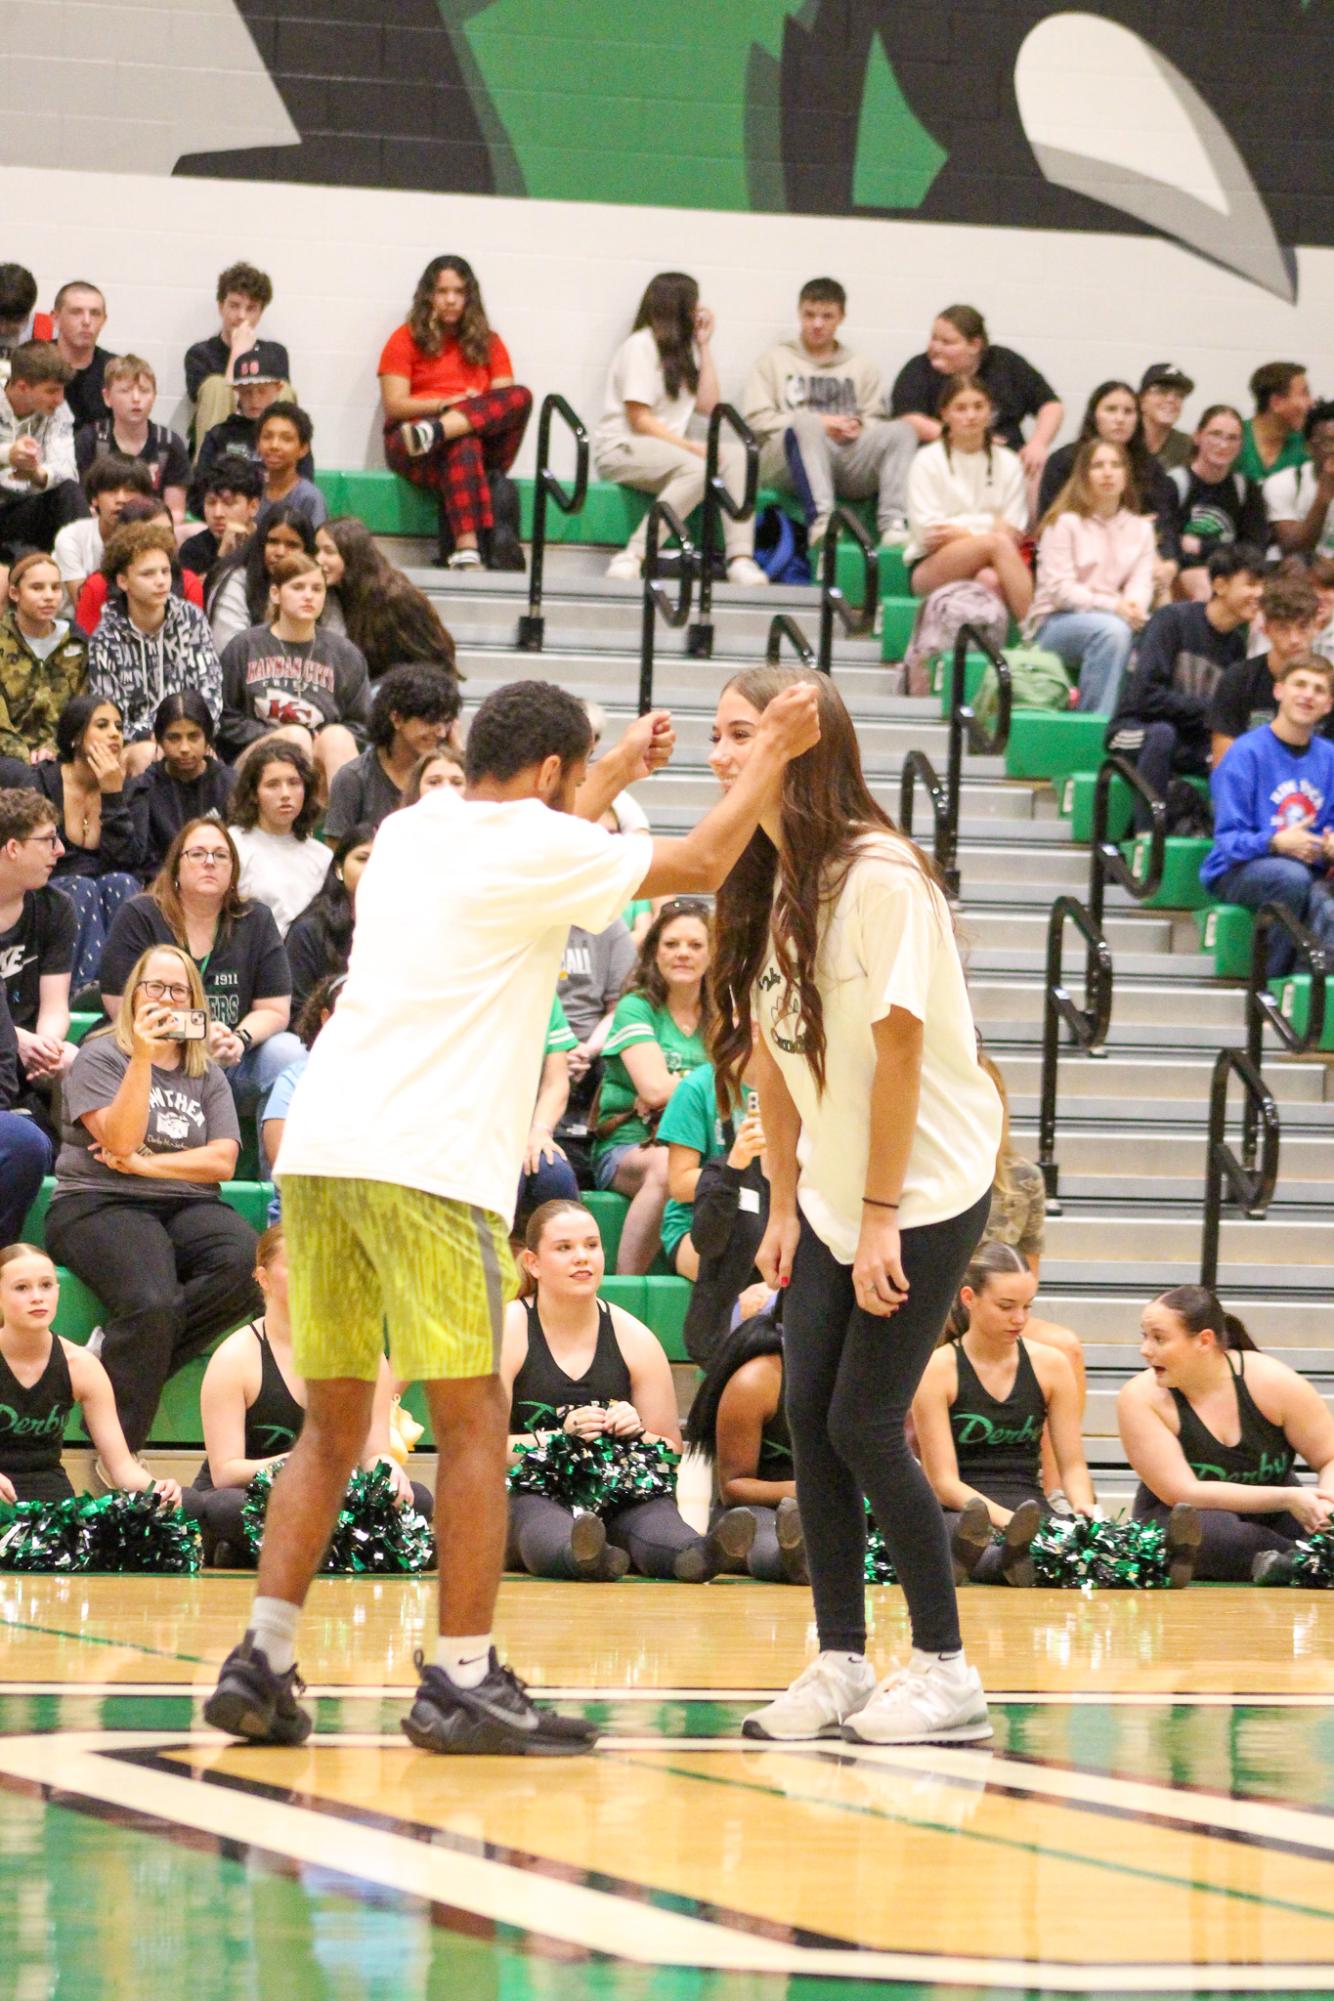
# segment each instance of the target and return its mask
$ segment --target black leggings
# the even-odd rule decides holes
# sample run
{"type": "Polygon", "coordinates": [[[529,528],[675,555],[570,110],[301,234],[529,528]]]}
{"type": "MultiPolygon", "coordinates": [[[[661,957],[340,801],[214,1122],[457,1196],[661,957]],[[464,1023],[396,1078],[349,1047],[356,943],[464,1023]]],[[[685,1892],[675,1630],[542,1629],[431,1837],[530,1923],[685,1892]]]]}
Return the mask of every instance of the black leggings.
{"type": "MultiPolygon", "coordinates": [[[[620,1508],[604,1518],[609,1542],[627,1551],[636,1570],[647,1577],[672,1578],[676,1558],[685,1550],[705,1541],[683,1518],[675,1501],[665,1496],[620,1508]]],[[[535,1576],[567,1580],[576,1574],[569,1557],[570,1534],[574,1517],[572,1509],[542,1495],[514,1494],[510,1498],[510,1539],[526,1571],[535,1576]]]]}
{"type": "MultiPolygon", "coordinates": [[[[1037,1501],[1044,1520],[1052,1518],[1053,1512],[1041,1488],[1024,1485],[1011,1488],[999,1483],[992,1483],[987,1490],[986,1498],[1014,1513],[1027,1500],[1037,1501]]],[[[1000,1584],[1006,1581],[1001,1565],[1002,1544],[994,1541],[983,1553],[971,1574],[971,1582],[975,1584],[1000,1584]]],[[[945,1510],[944,1517],[947,1533],[952,1540],[962,1518],[962,1511],[945,1510]]]]}
{"type": "Polygon", "coordinates": [[[901,1234],[901,1260],[910,1288],[908,1299],[889,1319],[867,1315],[855,1302],[851,1266],[840,1263],[802,1218],[800,1241],[784,1306],[785,1401],[821,1649],[862,1653],[866,1642],[864,1563],[866,1528],[863,1494],[870,1503],[907,1601],[914,1645],[926,1651],[949,1652],[961,1646],[949,1540],[940,1506],[905,1437],[905,1425],[912,1400],[989,1213],[989,1193],[964,1214],[901,1234]]]}
{"type": "MultiPolygon", "coordinates": [[[[1195,1582],[1250,1582],[1254,1557],[1268,1550],[1286,1552],[1307,1533],[1289,1512],[1245,1515],[1222,1509],[1200,1508],[1201,1540],[1193,1573],[1195,1582]]],[[[1167,1524],[1172,1509],[1156,1499],[1141,1485],[1137,1492],[1133,1509],[1134,1518],[1167,1524]]]]}

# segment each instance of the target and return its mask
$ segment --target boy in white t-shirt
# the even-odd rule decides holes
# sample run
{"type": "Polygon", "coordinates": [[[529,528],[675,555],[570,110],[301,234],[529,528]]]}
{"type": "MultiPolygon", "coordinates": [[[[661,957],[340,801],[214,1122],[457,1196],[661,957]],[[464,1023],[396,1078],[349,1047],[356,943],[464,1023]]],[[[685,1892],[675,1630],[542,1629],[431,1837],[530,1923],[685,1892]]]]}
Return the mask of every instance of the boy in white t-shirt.
{"type": "Polygon", "coordinates": [[[294,1364],[309,1386],[306,1426],[271,1494],[252,1621],[204,1710],[209,1723],[251,1741],[302,1743],[312,1724],[294,1694],[296,1624],[365,1436],[386,1324],[396,1377],[424,1382],[439,1454],[440,1642],[403,1729],[415,1745],[443,1753],[560,1755],[589,1748],[592,1726],[537,1708],[495,1654],[490,1631],[506,1541],[507,1403],[497,1374],[503,1311],[516,1286],[507,1234],[568,927],[601,931],[633,896],[714,890],[732,868],[778,791],[785,766],[819,737],[815,690],[796,687],[765,712],[745,775],[683,840],[607,834],[594,823],[615,794],[665,765],[675,738],[664,712],[642,718],[589,770],[590,726],[581,703],[553,685],[526,681],[494,692],[480,707],[468,735],[466,796],[444,787],[384,822],[357,892],[357,928],[346,986],[290,1105],[278,1164],[288,1245],[294,1364]]]}
{"type": "Polygon", "coordinates": [[[82,483],[92,511],[87,519],[71,523],[57,533],[52,550],[71,605],[75,604],[86,578],[101,566],[106,541],[119,522],[126,502],[134,498],[151,498],[154,492],[151,473],[144,462],[104,453],[92,462],[82,483]]]}

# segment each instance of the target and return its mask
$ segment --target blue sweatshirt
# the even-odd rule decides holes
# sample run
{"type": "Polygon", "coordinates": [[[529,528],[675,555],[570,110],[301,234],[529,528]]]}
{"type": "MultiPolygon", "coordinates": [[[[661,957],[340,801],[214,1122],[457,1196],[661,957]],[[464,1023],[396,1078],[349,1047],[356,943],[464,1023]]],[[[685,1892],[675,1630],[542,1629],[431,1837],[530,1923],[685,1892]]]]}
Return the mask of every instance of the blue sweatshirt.
{"type": "MultiPolygon", "coordinates": [[[[1201,881],[1209,887],[1234,866],[1266,856],[1274,834],[1298,825],[1319,836],[1334,823],[1334,744],[1317,735],[1303,751],[1281,741],[1269,724],[1249,732],[1233,744],[1210,777],[1215,815],[1215,842],[1200,870],[1201,881]]],[[[1310,866],[1313,880],[1328,872],[1324,860],[1310,866]]]]}

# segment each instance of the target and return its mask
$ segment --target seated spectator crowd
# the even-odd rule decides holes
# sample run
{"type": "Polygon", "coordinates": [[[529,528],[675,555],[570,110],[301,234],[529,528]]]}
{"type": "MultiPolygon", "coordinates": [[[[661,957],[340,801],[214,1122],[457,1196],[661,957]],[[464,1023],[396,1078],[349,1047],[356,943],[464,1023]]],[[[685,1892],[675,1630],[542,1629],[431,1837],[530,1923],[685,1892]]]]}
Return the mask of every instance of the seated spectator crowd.
{"type": "MultiPolygon", "coordinates": [[[[168,1377],[223,1336],[204,1397],[207,1456],[192,1502],[223,1561],[238,1558],[239,1489],[300,1429],[304,1394],[291,1369],[281,1224],[262,1240],[223,1196],[253,1131],[256,1174],[271,1175],[307,1052],[336,1007],[354,936],[358,888],[384,818],[464,779],[456,649],[436,610],[350,514],[329,519],[287,348],[258,330],[273,297],[266,273],[237,262],[217,280],[218,329],[185,355],[189,439],[154,418],[159,383],[147,360],[98,345],[109,313],[100,287],[71,280],[44,317],[21,266],[0,266],[0,325],[16,325],[0,366],[0,1245],[0,1363],[37,1355],[47,1259],[18,1241],[44,1177],[55,1173],[43,1243],[102,1303],[95,1357],[65,1372],[115,1484],[140,1485],[143,1449],[168,1377]],[[76,1045],[73,1012],[103,1017],[76,1045]]],[[[1257,368],[1250,418],[1219,402],[1177,428],[1192,380],[1169,362],[1094,389],[1075,440],[1057,448],[1065,408],[1036,367],[991,339],[974,307],[948,306],[893,379],[843,338],[847,293],[827,276],[800,288],[794,329],[757,360],[737,404],[758,442],[760,482],[789,497],[816,560],[841,502],[871,502],[882,547],[901,550],[924,635],[988,615],[1054,661],[1068,705],[1107,718],[1107,746],[1131,759],[1172,812],[1214,813],[1205,884],[1231,902],[1277,902],[1334,948],[1334,403],[1315,402],[1298,363],[1257,368]]],[[[502,1362],[516,1463],[553,1409],[573,1435],[683,1444],[669,1367],[643,1323],[596,1297],[607,1254],[584,1195],[614,1191],[626,1204],[614,1261],[621,1277],[671,1274],[691,1284],[685,1343],[708,1376],[688,1438],[715,1463],[715,1511],[702,1535],[666,1500],[587,1518],[531,1493],[515,1499],[512,1556],[536,1575],[611,1582],[629,1570],[701,1583],[724,1569],[795,1582],[806,1574],[782,1404],[781,1307],[753,1266],[767,1213],[763,1126],[752,1090],[720,1109],[710,1059],[712,907],[689,897],[631,909],[599,935],[571,931],[553,1004],[515,1212],[529,1294],[507,1317],[502,1362]]],[[[1052,1510],[1097,1506],[1079,1439],[1085,1377],[1078,1335],[1032,1314],[1042,1242],[1042,1179],[1006,1135],[987,1232],[913,1416],[924,1465],[950,1521],[961,1575],[1031,1583],[1026,1541],[1052,1510]],[[960,1399],[1016,1410],[1029,1460],[971,1485],[960,1399]]],[[[524,567],[513,464],[533,408],[468,262],[435,257],[378,362],[386,463],[438,503],[441,563],[451,572],[524,567]]],[[[654,276],[610,365],[591,450],[598,475],[691,514],[705,494],[705,423],[721,401],[712,312],[687,273],[654,276]]],[[[1181,1293],[1145,1313],[1145,1342],[1169,1372],[1130,1387],[1122,1416],[1147,1515],[1165,1510],[1183,1582],[1199,1548],[1228,1576],[1289,1545],[1305,1506],[1231,1483],[1222,1502],[1162,1445],[1166,1394],[1212,1395],[1243,1338],[1215,1302],[1181,1293]],[[1177,1511],[1225,1508],[1243,1527],[1191,1541],[1177,1511]]],[[[1292,1450],[1323,1462],[1334,1446],[1261,1357],[1246,1396],[1292,1450]]],[[[766,584],[753,519],[720,511],[721,577],[746,588],[766,584]]],[[[642,576],[647,522],[609,562],[612,579],[642,576]]],[[[725,432],[718,467],[733,499],[744,491],[745,454],[725,432]]],[[[388,1439],[388,1382],[366,1448],[373,1465],[388,1439]]],[[[1274,931],[1270,971],[1291,963],[1292,937],[1274,931]]],[[[607,822],[624,830],[640,810],[622,797],[607,822]]]]}

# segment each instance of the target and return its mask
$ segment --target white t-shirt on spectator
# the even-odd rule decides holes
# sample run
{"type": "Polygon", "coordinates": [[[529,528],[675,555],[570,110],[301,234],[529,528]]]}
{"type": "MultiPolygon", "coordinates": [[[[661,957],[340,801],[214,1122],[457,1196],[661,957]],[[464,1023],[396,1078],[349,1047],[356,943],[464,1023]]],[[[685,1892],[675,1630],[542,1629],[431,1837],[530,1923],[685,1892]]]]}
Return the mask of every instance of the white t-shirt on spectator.
{"type": "Polygon", "coordinates": [[[94,515],[68,524],[54,537],[53,552],[62,582],[70,582],[88,577],[101,566],[104,545],[99,522],[94,515]]]}
{"type": "MultiPolygon", "coordinates": [[[[1270,475],[1263,483],[1263,494],[1269,521],[1304,521],[1315,500],[1317,476],[1314,466],[1308,460],[1300,465],[1287,467],[1270,475]]],[[[1334,504],[1328,510],[1312,554],[1334,555],[1334,504]]]]}
{"type": "Polygon", "coordinates": [[[619,836],[535,801],[466,801],[452,788],[440,788],[384,821],[357,891],[357,922],[347,983],[295,1093],[283,1137],[279,1173],[381,1180],[454,1199],[511,1219],[544,1055],[547,1028],[569,927],[601,932],[634,897],[652,861],[651,839],[641,833],[619,836]]]}
{"type": "Polygon", "coordinates": [[[652,415],[670,430],[683,437],[695,408],[695,394],[683,383],[676,397],[669,397],[657,346],[651,329],[642,328],[629,337],[616,352],[610,368],[604,412],[594,435],[594,459],[602,458],[609,447],[630,442],[634,438],[624,413],[626,401],[648,405],[652,415]]]}
{"type": "Polygon", "coordinates": [[[249,829],[233,826],[229,830],[242,862],[238,888],[243,899],[265,903],[272,911],[280,933],[284,938],[291,924],[321,888],[332,858],[330,849],[318,838],[297,839],[292,834],[274,835],[258,827],[249,829]]]}
{"type": "Polygon", "coordinates": [[[852,1264],[861,1228],[870,1142],[869,1103],[876,1062],[873,1024],[899,1006],[923,1024],[920,1104],[897,1217],[900,1230],[943,1221],[967,1211],[992,1186],[1002,1124],[997,1091],[979,1065],[975,1027],[947,904],[898,843],[870,836],[821,927],[817,980],[824,1007],[827,1085],[822,1096],[802,1049],[794,988],[791,1012],[784,1012],[784,981],[773,951],[753,993],[756,1018],[800,1116],[798,1201],[811,1227],[841,1263],[852,1264]]]}

